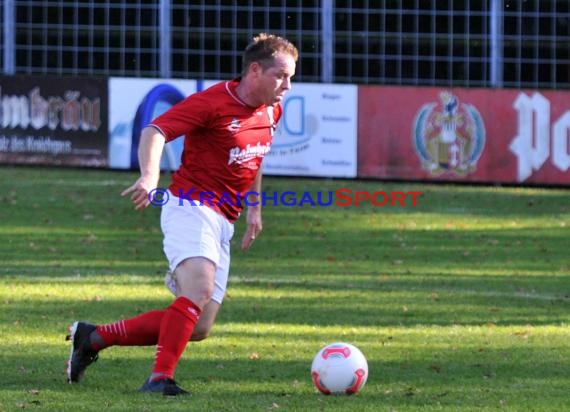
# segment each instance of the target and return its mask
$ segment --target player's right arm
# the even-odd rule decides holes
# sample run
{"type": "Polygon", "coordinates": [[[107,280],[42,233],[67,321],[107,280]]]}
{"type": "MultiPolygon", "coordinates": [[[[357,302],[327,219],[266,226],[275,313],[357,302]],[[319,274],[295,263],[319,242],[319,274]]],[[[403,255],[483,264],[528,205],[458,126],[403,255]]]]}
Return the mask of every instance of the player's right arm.
{"type": "Polygon", "coordinates": [[[165,136],[155,127],[150,126],[143,129],[139,143],[138,154],[141,175],[133,185],[121,192],[122,197],[131,193],[131,199],[137,211],[146,207],[150,204],[148,197],[150,192],[157,187],[160,176],[160,163],[162,154],[166,140],[165,136]]]}

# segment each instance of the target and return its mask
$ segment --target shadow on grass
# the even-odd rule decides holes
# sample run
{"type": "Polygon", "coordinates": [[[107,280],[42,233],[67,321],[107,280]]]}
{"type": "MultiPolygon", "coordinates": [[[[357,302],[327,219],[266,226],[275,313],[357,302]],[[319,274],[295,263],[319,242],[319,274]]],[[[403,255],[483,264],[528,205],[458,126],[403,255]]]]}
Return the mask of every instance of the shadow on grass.
{"type": "MultiPolygon", "coordinates": [[[[570,321],[570,295],[561,287],[568,282],[564,277],[541,276],[539,280],[523,279],[514,284],[510,276],[487,276],[483,279],[466,276],[420,278],[409,275],[385,279],[352,280],[353,284],[347,284],[343,276],[329,276],[326,280],[292,284],[276,280],[255,280],[231,284],[217,322],[234,322],[278,324],[333,325],[382,327],[425,325],[481,325],[489,323],[500,325],[559,325],[570,321]]],[[[77,318],[103,324],[125,317],[131,317],[148,310],[165,308],[172,301],[164,286],[154,281],[120,281],[104,284],[97,278],[83,277],[81,281],[81,298],[51,298],[40,301],[26,298],[25,292],[15,299],[3,302],[1,318],[25,324],[48,314],[59,317],[66,323],[77,318]],[[105,296],[105,288],[134,288],[144,286],[155,287],[161,297],[129,298],[127,292],[121,300],[105,296]],[[90,284],[95,288],[90,296],[89,292],[90,284]],[[106,318],[93,318],[93,313],[106,318]]]]}

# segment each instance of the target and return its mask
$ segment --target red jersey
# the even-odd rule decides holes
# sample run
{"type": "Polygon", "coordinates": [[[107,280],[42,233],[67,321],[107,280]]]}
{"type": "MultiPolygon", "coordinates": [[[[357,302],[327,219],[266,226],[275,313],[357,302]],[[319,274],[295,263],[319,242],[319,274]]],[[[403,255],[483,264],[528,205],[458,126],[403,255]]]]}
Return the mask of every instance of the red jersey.
{"type": "Polygon", "coordinates": [[[204,204],[213,208],[233,222],[238,218],[243,206],[243,196],[250,189],[261,166],[263,157],[270,149],[276,125],[282,114],[282,106],[278,103],[272,106],[263,105],[255,108],[246,105],[237,95],[235,90],[240,79],[219,83],[203,91],[191,95],[152,121],[150,125],[158,129],[166,138],[168,142],[184,134],[185,138],[180,168],[173,175],[169,189],[178,199],[179,204],[189,208],[193,204],[204,204]]]}

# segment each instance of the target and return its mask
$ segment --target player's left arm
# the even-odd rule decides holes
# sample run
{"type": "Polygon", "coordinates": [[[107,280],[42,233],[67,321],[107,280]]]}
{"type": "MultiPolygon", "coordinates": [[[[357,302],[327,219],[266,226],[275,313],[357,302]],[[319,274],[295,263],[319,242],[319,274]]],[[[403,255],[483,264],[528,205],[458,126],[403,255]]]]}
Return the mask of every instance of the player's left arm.
{"type": "Polygon", "coordinates": [[[247,209],[246,222],[247,227],[241,245],[242,250],[248,250],[251,246],[256,238],[260,233],[262,229],[261,204],[262,172],[260,168],[254,181],[249,191],[257,194],[249,194],[247,201],[248,205],[247,209]]]}

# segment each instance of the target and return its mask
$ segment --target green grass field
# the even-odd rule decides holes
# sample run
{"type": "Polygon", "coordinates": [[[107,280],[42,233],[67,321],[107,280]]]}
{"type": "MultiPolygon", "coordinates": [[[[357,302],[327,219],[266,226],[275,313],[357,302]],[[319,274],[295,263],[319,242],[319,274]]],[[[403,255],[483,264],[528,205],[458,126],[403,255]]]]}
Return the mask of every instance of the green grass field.
{"type": "Polygon", "coordinates": [[[177,371],[176,380],[194,396],[171,399],[136,392],[151,370],[154,347],[115,347],[103,352],[79,385],[66,384],[65,367],[70,348],[63,338],[71,321],[78,319],[104,323],[168,305],[172,298],[161,282],[166,265],[162,252],[158,207],[138,212],[119,193],[134,181],[136,174],[109,171],[11,167],[0,167],[0,360],[1,364],[0,411],[101,411],[563,411],[570,406],[570,190],[271,178],[265,178],[265,191],[328,191],[343,187],[354,190],[423,191],[417,206],[303,207],[267,206],[264,210],[264,232],[247,254],[239,250],[244,221],[237,222],[228,295],[209,340],[189,344],[177,371]],[[343,340],[357,345],[368,358],[370,375],[365,389],[356,396],[329,397],[318,394],[310,381],[309,369],[313,357],[324,344],[343,340]]]}

